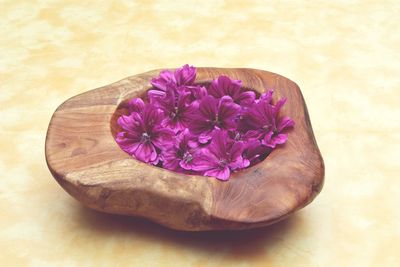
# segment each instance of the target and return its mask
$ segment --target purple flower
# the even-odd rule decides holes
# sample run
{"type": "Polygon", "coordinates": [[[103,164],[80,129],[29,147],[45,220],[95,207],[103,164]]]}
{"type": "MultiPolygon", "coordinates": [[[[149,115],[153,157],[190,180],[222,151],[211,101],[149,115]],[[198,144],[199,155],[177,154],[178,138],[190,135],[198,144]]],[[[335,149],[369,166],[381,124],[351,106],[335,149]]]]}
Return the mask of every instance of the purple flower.
{"type": "Polygon", "coordinates": [[[276,145],[280,144],[284,144],[287,140],[288,139],[287,134],[281,133],[282,131],[286,129],[294,126],[294,121],[288,117],[283,117],[283,118],[275,120],[275,122],[273,126],[272,127],[273,130],[269,131],[262,140],[262,144],[266,146],[271,148],[275,148],[276,145]]]}
{"type": "Polygon", "coordinates": [[[209,94],[217,98],[220,98],[227,95],[231,97],[235,103],[239,104],[242,106],[248,106],[254,103],[256,97],[255,92],[251,91],[247,91],[243,88],[240,80],[233,80],[226,76],[219,76],[217,79],[213,80],[208,90],[209,94]]]}
{"type": "Polygon", "coordinates": [[[240,110],[240,106],[234,103],[229,96],[224,96],[219,100],[211,96],[204,96],[200,102],[199,107],[197,112],[192,113],[192,123],[189,124],[189,128],[194,134],[199,135],[199,141],[202,143],[206,143],[212,137],[212,133],[214,129],[220,129],[231,130],[235,129],[236,125],[236,121],[235,120],[240,110]]]}
{"type": "Polygon", "coordinates": [[[167,86],[166,92],[166,96],[158,98],[154,101],[154,105],[158,107],[163,111],[165,115],[165,119],[163,120],[162,125],[167,127],[171,127],[175,132],[180,131],[186,128],[190,120],[190,116],[193,109],[189,102],[190,94],[189,92],[181,91],[180,92],[171,87],[167,86]]]}
{"type": "Polygon", "coordinates": [[[281,118],[278,116],[280,110],[286,101],[286,99],[281,99],[274,105],[271,104],[272,91],[262,96],[258,102],[251,108],[246,111],[243,115],[240,121],[240,129],[255,130],[259,135],[262,144],[266,146],[274,149],[276,145],[285,143],[287,139],[287,135],[282,133],[282,131],[294,125],[294,121],[288,117],[281,118]]]}
{"type": "Polygon", "coordinates": [[[160,72],[159,76],[151,80],[152,88],[147,92],[148,102],[140,98],[132,98],[127,105],[129,115],[123,115],[117,120],[122,129],[116,136],[116,141],[122,149],[138,160],[180,173],[212,176],[222,180],[228,180],[232,172],[255,164],[263,160],[277,145],[285,143],[288,138],[284,131],[294,125],[294,121],[287,116],[280,116],[279,112],[285,103],[285,98],[273,103],[272,98],[273,91],[269,90],[256,99],[256,92],[243,88],[240,80],[233,80],[226,76],[218,76],[207,88],[200,84],[195,84],[196,68],[187,64],[173,71],[165,70],[160,72]]]}
{"type": "Polygon", "coordinates": [[[171,130],[161,126],[162,112],[158,109],[151,105],[146,105],[141,113],[133,112],[128,116],[123,115],[118,119],[118,123],[122,128],[124,130],[117,134],[116,140],[122,149],[139,160],[148,163],[157,164],[159,160],[158,151],[161,148],[171,142],[171,140],[173,133],[171,130]]]}
{"type": "Polygon", "coordinates": [[[152,79],[151,83],[155,89],[149,90],[148,92],[148,96],[150,100],[154,98],[161,97],[165,96],[165,93],[168,86],[171,86],[177,88],[183,86],[189,86],[193,84],[195,80],[196,76],[196,69],[194,66],[190,66],[187,64],[177,69],[173,72],[168,70],[161,71],[159,77],[152,79]]]}
{"type": "Polygon", "coordinates": [[[192,170],[196,163],[197,158],[198,154],[198,145],[196,136],[191,134],[187,128],[176,137],[175,143],[171,146],[164,148],[162,152],[163,167],[167,169],[176,171],[185,172],[185,170],[192,170]]]}
{"type": "Polygon", "coordinates": [[[212,141],[207,147],[202,150],[202,154],[199,158],[196,163],[198,164],[192,168],[195,170],[204,172],[204,176],[212,176],[217,178],[221,180],[228,180],[230,175],[231,171],[249,166],[250,162],[246,159],[243,159],[242,154],[244,146],[242,142],[237,142],[229,138],[228,133],[223,130],[215,130],[213,136],[212,141]]]}

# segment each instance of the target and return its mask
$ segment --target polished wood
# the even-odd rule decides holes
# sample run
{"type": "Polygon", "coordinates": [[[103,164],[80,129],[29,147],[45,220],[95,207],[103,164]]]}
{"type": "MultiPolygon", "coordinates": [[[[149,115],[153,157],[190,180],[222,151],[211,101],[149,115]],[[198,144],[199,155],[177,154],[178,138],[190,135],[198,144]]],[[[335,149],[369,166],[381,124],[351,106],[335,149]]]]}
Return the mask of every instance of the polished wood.
{"type": "Polygon", "coordinates": [[[104,212],[144,217],[171,228],[190,231],[240,229],[259,227],[271,224],[284,218],[311,202],[322,188],[324,175],[324,164],[314,137],[306,106],[299,88],[294,82],[280,75],[265,71],[246,69],[198,68],[197,82],[207,83],[219,75],[224,74],[232,78],[242,80],[244,86],[262,93],[267,89],[274,89],[274,100],[287,96],[287,102],[281,112],[295,120],[296,126],[288,132],[289,138],[286,144],[277,148],[262,162],[244,170],[234,173],[228,182],[222,182],[214,178],[181,174],[148,165],[134,159],[120,149],[114,139],[115,134],[118,130],[116,120],[120,114],[124,113],[127,100],[133,97],[143,97],[150,86],[149,80],[158,74],[159,70],[129,77],[118,82],[73,97],[58,107],[52,118],[48,129],[46,141],[46,158],[49,169],[57,181],[68,193],[88,207],[104,212]]]}

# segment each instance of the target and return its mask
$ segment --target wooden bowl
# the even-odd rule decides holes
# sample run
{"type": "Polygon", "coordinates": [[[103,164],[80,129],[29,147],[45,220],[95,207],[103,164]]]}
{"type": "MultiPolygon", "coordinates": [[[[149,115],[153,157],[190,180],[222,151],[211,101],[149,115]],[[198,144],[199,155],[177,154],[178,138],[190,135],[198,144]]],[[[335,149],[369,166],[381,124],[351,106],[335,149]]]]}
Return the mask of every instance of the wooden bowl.
{"type": "Polygon", "coordinates": [[[49,169],[57,181],[67,192],[85,205],[96,210],[111,213],[145,217],[170,228],[189,231],[245,229],[269,225],[282,219],[311,202],[320,191],[323,185],[324,169],[323,161],[314,137],[307,110],[300,89],[294,82],[280,75],[265,71],[246,69],[198,68],[196,83],[207,83],[223,73],[234,79],[240,79],[245,87],[251,88],[261,93],[268,89],[274,89],[274,99],[287,96],[287,102],[281,112],[295,120],[296,126],[288,132],[289,137],[286,144],[275,149],[263,162],[233,174],[228,182],[222,182],[214,178],[181,174],[145,164],[134,159],[120,149],[114,138],[117,127],[116,120],[123,110],[125,102],[133,97],[143,96],[150,87],[150,79],[158,75],[159,69],[127,78],[115,83],[72,97],[57,108],[51,120],[46,137],[46,158],[49,169]]]}

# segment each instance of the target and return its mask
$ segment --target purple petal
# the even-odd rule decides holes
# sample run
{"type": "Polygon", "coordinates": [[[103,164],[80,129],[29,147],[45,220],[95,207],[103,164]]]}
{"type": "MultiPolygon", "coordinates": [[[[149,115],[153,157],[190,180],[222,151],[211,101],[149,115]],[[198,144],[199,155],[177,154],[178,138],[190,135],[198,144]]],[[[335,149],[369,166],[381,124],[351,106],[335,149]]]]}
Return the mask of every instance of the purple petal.
{"type": "Polygon", "coordinates": [[[276,146],[276,145],[285,143],[287,140],[287,135],[285,134],[279,134],[274,136],[272,131],[266,135],[262,141],[262,144],[266,146],[271,148],[275,148],[276,146]]]}
{"type": "Polygon", "coordinates": [[[242,151],[243,153],[244,146],[243,142],[234,142],[231,148],[229,153],[231,156],[232,161],[234,161],[238,158],[241,157],[242,151]]]}
{"type": "Polygon", "coordinates": [[[175,135],[174,131],[170,129],[165,127],[161,127],[161,125],[155,127],[152,132],[152,138],[151,140],[153,144],[157,147],[161,149],[163,149],[167,147],[173,146],[174,144],[173,136],[175,135]]]}
{"type": "Polygon", "coordinates": [[[202,158],[199,157],[192,160],[192,167],[191,165],[192,170],[197,171],[205,171],[210,169],[211,167],[212,169],[211,162],[206,159],[202,158]]]}
{"type": "Polygon", "coordinates": [[[254,102],[256,97],[255,92],[251,91],[244,91],[246,92],[242,92],[239,97],[238,100],[240,104],[240,105],[247,106],[251,106],[254,102]]]}
{"type": "Polygon", "coordinates": [[[218,78],[212,81],[208,89],[208,93],[216,98],[220,98],[226,94],[221,89],[219,86],[218,82],[218,78]]]}
{"type": "Polygon", "coordinates": [[[190,148],[197,148],[199,144],[198,144],[197,140],[197,136],[194,135],[186,128],[178,135],[177,140],[180,144],[179,147],[184,150],[186,150],[190,148]]]}
{"type": "Polygon", "coordinates": [[[268,103],[269,104],[271,102],[273,93],[273,90],[269,90],[265,93],[263,93],[260,97],[259,101],[263,101],[268,103]]]}
{"type": "Polygon", "coordinates": [[[268,153],[269,150],[270,149],[263,145],[262,145],[260,141],[258,140],[254,140],[249,142],[245,145],[246,147],[243,152],[243,158],[247,159],[251,162],[254,163],[254,160],[261,156],[262,156],[268,153]]]}
{"type": "Polygon", "coordinates": [[[260,130],[250,130],[246,132],[243,137],[243,140],[248,141],[250,141],[258,139],[262,136],[262,131],[260,130]]]}
{"type": "Polygon", "coordinates": [[[155,78],[151,80],[151,84],[156,88],[161,89],[159,90],[165,91],[166,89],[167,84],[171,83],[176,84],[175,76],[174,75],[171,71],[167,70],[164,70],[160,72],[159,77],[155,78]]]}
{"type": "Polygon", "coordinates": [[[279,100],[278,101],[274,106],[273,109],[273,115],[276,117],[278,114],[281,108],[282,108],[286,101],[286,98],[283,98],[279,100]]]}
{"type": "Polygon", "coordinates": [[[205,120],[196,120],[190,125],[189,125],[191,132],[192,132],[197,135],[199,135],[199,142],[202,143],[206,142],[210,139],[211,139],[210,133],[211,133],[213,128],[214,128],[213,124],[205,120]]]}
{"type": "Polygon", "coordinates": [[[220,87],[225,93],[225,94],[230,96],[235,99],[236,98],[235,96],[239,95],[241,89],[241,85],[242,85],[240,80],[233,80],[226,76],[221,76],[218,78],[218,82],[220,87]]]}
{"type": "Polygon", "coordinates": [[[269,131],[263,138],[261,141],[262,144],[269,147],[274,148],[275,146],[276,145],[272,144],[271,140],[273,133],[273,131],[269,131]]]}
{"type": "Polygon", "coordinates": [[[218,160],[215,156],[211,154],[207,148],[202,148],[204,149],[199,150],[197,154],[195,156],[192,161],[192,170],[199,171],[205,171],[214,168],[218,167],[218,160]]]}
{"type": "Polygon", "coordinates": [[[148,98],[151,104],[152,103],[156,101],[161,98],[164,98],[166,95],[165,91],[157,90],[149,90],[147,93],[148,98]]]}
{"type": "Polygon", "coordinates": [[[183,160],[182,159],[179,163],[180,167],[186,170],[192,170],[194,165],[193,162],[193,160],[189,162],[187,162],[183,160]]]}
{"type": "Polygon", "coordinates": [[[135,154],[134,154],[136,158],[142,161],[147,162],[155,161],[157,158],[157,154],[154,146],[150,143],[148,142],[144,142],[146,143],[140,143],[135,152],[135,154]]]}
{"type": "Polygon", "coordinates": [[[230,170],[228,166],[225,167],[221,169],[218,168],[212,169],[209,170],[204,173],[205,176],[209,176],[214,177],[220,180],[227,181],[225,180],[229,180],[230,172],[230,170]]]}
{"type": "Polygon", "coordinates": [[[229,97],[224,96],[220,99],[220,103],[218,113],[219,119],[222,123],[221,127],[228,129],[232,129],[236,127],[236,123],[234,120],[237,116],[238,115],[241,108],[240,106],[232,102],[231,101],[229,97]]]}
{"type": "Polygon", "coordinates": [[[147,105],[143,111],[143,120],[144,126],[147,131],[151,131],[154,127],[155,126],[160,124],[163,119],[163,113],[158,109],[151,105],[147,105]]]}
{"type": "Polygon", "coordinates": [[[194,100],[199,100],[208,95],[207,89],[203,86],[190,86],[192,87],[188,87],[191,92],[192,95],[194,100]]]}
{"type": "Polygon", "coordinates": [[[215,116],[217,112],[217,101],[214,97],[210,96],[205,96],[201,101],[199,106],[199,110],[202,116],[206,118],[215,118],[215,116]]]}
{"type": "Polygon", "coordinates": [[[207,132],[207,133],[214,129],[215,119],[217,112],[217,101],[214,97],[210,96],[206,96],[201,100],[198,111],[189,112],[191,113],[189,117],[192,121],[188,124],[190,131],[197,135],[207,132]]]}
{"type": "Polygon", "coordinates": [[[129,138],[129,135],[127,138],[127,133],[123,132],[119,132],[116,137],[116,141],[121,148],[122,149],[126,152],[131,155],[133,155],[137,149],[137,148],[139,145],[140,138],[129,138]]]}
{"type": "Polygon", "coordinates": [[[245,111],[243,115],[241,115],[241,119],[239,121],[239,126],[240,130],[244,131],[253,130],[257,130],[264,126],[267,122],[267,119],[266,114],[263,113],[264,109],[264,104],[261,102],[257,103],[257,104],[245,111]]]}
{"type": "Polygon", "coordinates": [[[273,141],[276,145],[279,144],[284,144],[286,142],[288,138],[286,134],[279,134],[275,136],[274,135],[272,139],[273,141]]]}
{"type": "Polygon", "coordinates": [[[196,148],[200,145],[199,144],[197,141],[193,140],[189,140],[188,143],[188,147],[192,148],[196,148]]]}
{"type": "Polygon", "coordinates": [[[174,76],[177,83],[177,85],[190,85],[195,81],[196,75],[196,69],[194,66],[190,66],[187,64],[186,64],[180,68],[176,69],[174,76]]]}
{"type": "Polygon", "coordinates": [[[223,158],[226,156],[227,150],[227,146],[228,134],[226,131],[220,130],[214,130],[211,143],[207,147],[211,153],[215,155],[218,158],[223,158]]]}
{"type": "Polygon", "coordinates": [[[244,158],[241,156],[239,156],[236,160],[230,163],[229,166],[232,170],[242,169],[248,167],[250,165],[250,161],[249,160],[244,158]]]}
{"type": "Polygon", "coordinates": [[[170,150],[166,150],[168,151],[162,153],[163,167],[169,170],[176,170],[179,168],[179,164],[180,160],[181,159],[177,158],[176,151],[171,148],[170,150]]]}
{"type": "Polygon", "coordinates": [[[135,112],[139,113],[143,111],[145,106],[145,104],[141,98],[132,98],[128,103],[128,107],[130,112],[135,112]]]}
{"type": "Polygon", "coordinates": [[[277,128],[279,132],[283,131],[284,129],[289,128],[294,126],[294,121],[288,117],[283,117],[279,123],[278,127],[277,128]]]}
{"type": "Polygon", "coordinates": [[[142,127],[143,125],[143,121],[139,113],[134,112],[129,115],[130,116],[123,115],[118,118],[117,123],[125,130],[131,132],[139,131],[142,127]]]}

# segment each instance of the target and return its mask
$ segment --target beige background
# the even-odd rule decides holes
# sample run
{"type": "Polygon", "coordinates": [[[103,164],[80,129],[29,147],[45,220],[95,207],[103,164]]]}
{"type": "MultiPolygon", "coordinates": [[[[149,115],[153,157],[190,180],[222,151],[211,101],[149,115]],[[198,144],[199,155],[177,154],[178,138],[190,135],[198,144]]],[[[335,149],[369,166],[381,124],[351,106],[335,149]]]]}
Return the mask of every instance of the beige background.
{"type": "Polygon", "coordinates": [[[400,133],[400,20],[400,1],[194,1],[11,1],[0,1],[0,266],[118,266],[114,264],[137,266],[400,266],[400,133]],[[102,214],[86,209],[64,192],[51,176],[45,164],[44,151],[45,134],[51,115],[59,104],[71,96],[115,81],[128,76],[156,68],[180,66],[185,63],[202,66],[259,68],[279,73],[297,82],[302,89],[308,106],[316,137],[326,163],[326,182],[322,192],[312,204],[289,219],[271,227],[247,232],[227,233],[178,233],[143,220],[102,214]]]}

